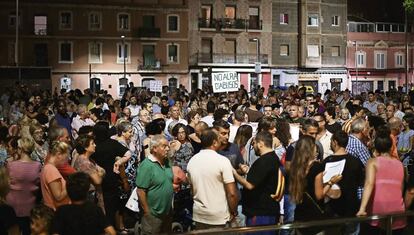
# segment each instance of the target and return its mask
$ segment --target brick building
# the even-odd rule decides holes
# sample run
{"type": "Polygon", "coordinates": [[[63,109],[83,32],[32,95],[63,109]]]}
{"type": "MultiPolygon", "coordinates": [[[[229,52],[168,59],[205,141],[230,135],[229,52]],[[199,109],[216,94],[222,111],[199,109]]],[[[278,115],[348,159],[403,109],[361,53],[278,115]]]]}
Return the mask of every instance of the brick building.
{"type": "Polygon", "coordinates": [[[272,25],[271,0],[263,0],[257,1],[241,0],[237,1],[231,0],[192,0],[188,2],[190,10],[189,15],[189,36],[190,40],[189,47],[189,59],[192,88],[202,88],[211,83],[211,74],[217,72],[237,72],[240,81],[248,91],[254,91],[259,85],[267,89],[271,83],[270,69],[271,61],[272,38],[271,37],[272,25]],[[256,70],[256,62],[260,62],[260,71],[256,70]]]}
{"type": "Polygon", "coordinates": [[[312,87],[314,92],[325,92],[326,89],[343,89],[347,88],[346,83],[347,79],[345,59],[346,57],[346,34],[347,12],[347,0],[303,0],[299,1],[287,0],[278,0],[273,2],[272,12],[272,83],[276,86],[283,86],[296,85],[312,87]]]}
{"type": "Polygon", "coordinates": [[[22,82],[42,86],[65,88],[88,88],[105,89],[115,96],[121,96],[128,82],[133,82],[135,86],[149,86],[149,81],[156,79],[171,87],[177,87],[180,83],[189,87],[188,70],[188,0],[135,0],[131,1],[121,0],[110,0],[106,1],[92,0],[74,0],[70,1],[58,0],[49,1],[45,0],[38,1],[20,0],[19,13],[18,50],[18,65],[20,69],[15,69],[16,21],[16,6],[14,0],[8,0],[0,2],[0,43],[8,50],[1,50],[0,63],[0,78],[5,84],[21,79],[22,82]]]}

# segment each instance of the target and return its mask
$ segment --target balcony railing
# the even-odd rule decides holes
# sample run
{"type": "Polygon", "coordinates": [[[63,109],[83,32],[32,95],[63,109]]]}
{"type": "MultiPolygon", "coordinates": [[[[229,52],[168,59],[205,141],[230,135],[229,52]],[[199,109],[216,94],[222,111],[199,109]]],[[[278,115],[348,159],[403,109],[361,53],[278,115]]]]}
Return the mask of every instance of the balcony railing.
{"type": "Polygon", "coordinates": [[[216,29],[217,31],[224,30],[262,30],[262,20],[256,21],[251,21],[247,19],[235,19],[227,18],[215,19],[203,18],[199,18],[199,20],[198,24],[200,29],[216,29]]]}
{"type": "MultiPolygon", "coordinates": [[[[257,62],[257,54],[223,54],[219,53],[215,54],[203,53],[198,53],[197,58],[197,62],[200,63],[210,63],[231,64],[253,64],[257,62]]],[[[259,59],[262,64],[268,64],[268,55],[266,54],[261,54],[259,59]]]]}
{"type": "Polygon", "coordinates": [[[138,69],[140,71],[152,70],[151,71],[157,70],[161,70],[161,64],[160,60],[156,60],[154,61],[149,63],[145,63],[139,64],[138,69]]]}
{"type": "Polygon", "coordinates": [[[160,36],[160,28],[150,28],[140,27],[138,30],[138,37],[155,38],[159,38],[160,36]]]}

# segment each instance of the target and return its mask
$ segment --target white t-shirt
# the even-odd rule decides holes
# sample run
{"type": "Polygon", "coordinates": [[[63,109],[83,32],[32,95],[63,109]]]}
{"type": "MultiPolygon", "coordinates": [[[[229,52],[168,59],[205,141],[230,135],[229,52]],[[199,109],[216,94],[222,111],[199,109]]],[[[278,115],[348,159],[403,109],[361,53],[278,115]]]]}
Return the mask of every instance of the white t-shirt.
{"type": "Polygon", "coordinates": [[[235,182],[232,171],[232,167],[230,161],[225,157],[212,150],[204,149],[192,157],[189,162],[187,167],[188,175],[192,186],[194,203],[193,208],[193,221],[211,225],[223,225],[230,220],[230,214],[224,184],[235,182]]]}
{"type": "Polygon", "coordinates": [[[201,118],[201,121],[205,122],[208,126],[209,127],[213,127],[214,117],[212,116],[206,115],[208,116],[204,116],[206,117],[201,118]]]}
{"type": "Polygon", "coordinates": [[[229,142],[233,143],[236,135],[237,133],[237,131],[240,126],[230,125],[229,140],[229,142]]]}

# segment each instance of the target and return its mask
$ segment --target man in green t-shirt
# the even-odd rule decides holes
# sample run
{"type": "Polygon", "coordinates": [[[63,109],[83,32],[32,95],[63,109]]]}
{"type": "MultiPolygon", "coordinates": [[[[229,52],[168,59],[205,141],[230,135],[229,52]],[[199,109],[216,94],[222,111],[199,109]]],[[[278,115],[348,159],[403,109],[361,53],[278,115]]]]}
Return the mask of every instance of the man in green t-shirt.
{"type": "Polygon", "coordinates": [[[173,173],[168,161],[167,156],[169,149],[169,143],[163,135],[155,135],[150,142],[150,150],[151,154],[139,165],[136,181],[138,195],[140,204],[142,207],[144,215],[141,221],[142,235],[151,234],[168,233],[171,229],[171,219],[170,212],[172,207],[173,187],[173,173]]]}

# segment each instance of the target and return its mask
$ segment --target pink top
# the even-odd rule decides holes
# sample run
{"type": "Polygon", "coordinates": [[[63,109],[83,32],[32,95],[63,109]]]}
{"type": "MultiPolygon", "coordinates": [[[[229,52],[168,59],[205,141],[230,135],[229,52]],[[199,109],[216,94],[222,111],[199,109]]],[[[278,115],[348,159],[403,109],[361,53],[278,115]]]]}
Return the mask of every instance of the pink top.
{"type": "Polygon", "coordinates": [[[7,168],[9,172],[10,178],[10,191],[6,198],[7,203],[14,208],[17,217],[26,217],[30,216],[30,210],[34,207],[36,199],[36,193],[39,188],[39,179],[41,167],[41,163],[34,161],[30,162],[16,161],[12,161],[7,164],[7,168]]]}
{"type": "MultiPolygon", "coordinates": [[[[367,210],[368,214],[384,214],[404,212],[405,208],[403,199],[402,186],[404,178],[404,171],[402,163],[398,160],[385,157],[377,157],[376,159],[377,171],[375,177],[375,184],[373,192],[371,196],[370,203],[367,210]]],[[[405,227],[406,223],[405,218],[397,218],[393,220],[392,229],[397,229],[405,227]]],[[[385,226],[385,224],[380,224],[378,220],[371,222],[371,226],[385,226]]]]}
{"type": "Polygon", "coordinates": [[[55,210],[56,210],[56,208],[62,205],[70,204],[70,200],[68,196],[62,200],[60,201],[56,201],[50,189],[49,184],[54,181],[60,181],[63,188],[65,189],[66,187],[66,182],[63,177],[55,166],[51,164],[45,164],[45,165],[41,173],[41,178],[40,176],[41,183],[41,187],[44,203],[47,206],[55,210]]]}

